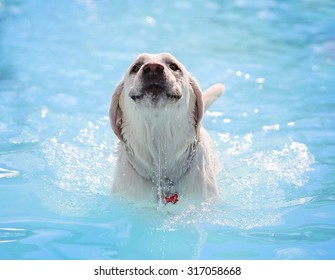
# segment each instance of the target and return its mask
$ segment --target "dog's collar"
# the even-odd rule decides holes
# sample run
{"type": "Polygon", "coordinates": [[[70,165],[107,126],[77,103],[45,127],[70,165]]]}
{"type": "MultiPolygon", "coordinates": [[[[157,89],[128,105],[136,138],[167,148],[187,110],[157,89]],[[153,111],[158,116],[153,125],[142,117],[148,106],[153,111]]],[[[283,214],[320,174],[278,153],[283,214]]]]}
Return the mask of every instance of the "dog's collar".
{"type": "MultiPolygon", "coordinates": [[[[183,174],[188,171],[189,168],[196,153],[197,146],[199,145],[199,141],[197,138],[194,142],[189,145],[187,149],[188,151],[188,155],[187,157],[185,167],[184,165],[183,170],[182,174],[183,174]]],[[[125,149],[129,164],[135,169],[138,174],[140,174],[137,169],[134,165],[131,159],[134,155],[135,153],[133,149],[130,144],[126,141],[121,142],[121,143],[125,148],[125,149]]]]}
{"type": "MultiPolygon", "coordinates": [[[[158,176],[153,176],[149,178],[155,185],[159,186],[158,193],[158,199],[162,201],[165,204],[169,203],[176,204],[179,200],[179,196],[177,191],[175,187],[180,178],[175,181],[173,181],[167,177],[163,174],[159,174],[160,179],[156,178],[158,176]],[[161,179],[164,178],[164,180],[161,179]]],[[[199,141],[197,138],[194,142],[189,145],[187,149],[188,155],[186,159],[186,164],[182,168],[181,174],[185,174],[189,169],[196,153],[197,146],[199,145],[199,141]]],[[[128,141],[123,141],[122,144],[124,145],[128,160],[129,163],[140,176],[140,173],[132,161],[132,159],[135,153],[132,147],[126,142],[128,141]]]]}

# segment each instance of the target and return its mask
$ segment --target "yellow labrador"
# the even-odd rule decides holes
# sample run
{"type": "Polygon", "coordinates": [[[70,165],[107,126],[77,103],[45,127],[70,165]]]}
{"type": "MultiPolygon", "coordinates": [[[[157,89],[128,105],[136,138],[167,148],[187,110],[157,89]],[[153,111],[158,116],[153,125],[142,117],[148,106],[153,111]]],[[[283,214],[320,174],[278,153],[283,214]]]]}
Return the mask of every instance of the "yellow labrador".
{"type": "Polygon", "coordinates": [[[224,89],[223,84],[217,84],[211,87],[203,94],[195,80],[180,62],[170,54],[166,53],[156,54],[144,54],[138,56],[126,73],[113,94],[109,113],[112,129],[120,141],[118,147],[118,155],[113,184],[113,191],[119,193],[123,196],[137,200],[150,199],[158,200],[163,203],[176,203],[184,197],[207,199],[215,198],[217,194],[216,176],[221,169],[210,137],[201,126],[201,120],[205,109],[220,96],[224,89]]]}

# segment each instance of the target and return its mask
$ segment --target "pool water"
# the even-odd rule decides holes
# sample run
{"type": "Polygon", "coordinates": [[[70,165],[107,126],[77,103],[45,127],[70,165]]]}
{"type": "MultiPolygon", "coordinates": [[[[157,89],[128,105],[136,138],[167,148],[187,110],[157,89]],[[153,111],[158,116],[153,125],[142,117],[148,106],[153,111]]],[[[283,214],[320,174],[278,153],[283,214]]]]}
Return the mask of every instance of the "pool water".
{"type": "Polygon", "coordinates": [[[0,0],[0,259],[335,259],[335,98],[335,5],[332,0],[274,1],[177,1],[130,1],[58,0],[42,1],[0,0]],[[217,82],[225,83],[226,93],[205,114],[203,124],[215,142],[222,166],[219,176],[220,201],[213,204],[182,203],[159,208],[155,205],[133,204],[111,195],[117,138],[110,128],[108,117],[109,101],[114,88],[136,55],[142,52],[171,52],[180,60],[205,88],[217,82]]]}

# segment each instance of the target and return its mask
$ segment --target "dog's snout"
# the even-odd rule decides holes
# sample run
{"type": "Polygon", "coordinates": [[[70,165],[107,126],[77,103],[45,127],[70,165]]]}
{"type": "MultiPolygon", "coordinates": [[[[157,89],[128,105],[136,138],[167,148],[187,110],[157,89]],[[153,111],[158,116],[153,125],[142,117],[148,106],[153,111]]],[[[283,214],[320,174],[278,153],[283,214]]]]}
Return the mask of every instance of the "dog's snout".
{"type": "Polygon", "coordinates": [[[156,63],[148,63],[143,66],[143,73],[146,74],[162,74],[164,71],[164,66],[162,64],[156,63]]]}

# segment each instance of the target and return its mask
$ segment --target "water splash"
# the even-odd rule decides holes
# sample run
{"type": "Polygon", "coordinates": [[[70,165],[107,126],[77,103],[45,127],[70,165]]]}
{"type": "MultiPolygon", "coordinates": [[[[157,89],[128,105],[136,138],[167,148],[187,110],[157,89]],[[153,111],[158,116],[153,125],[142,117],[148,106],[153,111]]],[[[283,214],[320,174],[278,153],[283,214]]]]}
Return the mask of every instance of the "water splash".
{"type": "Polygon", "coordinates": [[[264,141],[265,136],[256,136],[250,133],[243,136],[232,136],[228,133],[218,135],[216,145],[220,155],[220,160],[223,168],[219,178],[219,188],[222,201],[214,204],[202,203],[201,205],[191,204],[186,206],[177,213],[169,213],[161,229],[168,230],[173,230],[181,224],[197,224],[202,223],[236,227],[248,229],[278,223],[283,215],[293,207],[309,203],[313,198],[305,194],[302,197],[298,190],[308,182],[308,171],[312,170],[311,166],[314,162],[314,158],[310,153],[306,145],[289,139],[282,139],[281,144],[267,150],[263,145],[260,151],[258,147],[258,141],[264,141]]]}
{"type": "Polygon", "coordinates": [[[94,123],[89,121],[86,127],[82,128],[75,137],[69,141],[69,137],[63,132],[59,137],[52,137],[46,140],[43,145],[43,150],[49,169],[49,173],[45,178],[47,187],[45,191],[44,199],[49,206],[58,212],[71,215],[86,215],[92,211],[97,205],[96,201],[104,197],[109,197],[111,194],[112,176],[116,158],[113,154],[113,147],[100,130],[100,128],[105,126],[107,120],[105,118],[94,123]]]}
{"type": "MultiPolygon", "coordinates": [[[[289,208],[307,203],[312,199],[307,195],[303,196],[295,192],[308,182],[308,174],[314,161],[313,157],[305,144],[297,142],[289,138],[283,138],[276,143],[265,145],[260,144],[266,140],[266,135],[248,133],[244,135],[232,135],[228,134],[213,135],[222,166],[222,171],[219,176],[218,181],[221,200],[212,204],[208,203],[196,204],[191,201],[185,201],[176,205],[165,205],[161,198],[156,205],[146,205],[142,207],[159,210],[162,219],[160,229],[173,230],[181,225],[196,224],[200,223],[247,228],[257,227],[277,223],[289,208]]],[[[50,183],[54,179],[55,189],[47,191],[49,197],[48,202],[53,206],[61,201],[58,211],[64,212],[73,215],[88,215],[99,212],[95,207],[109,208],[99,202],[111,197],[112,178],[116,159],[112,152],[113,148],[104,134],[100,120],[96,123],[88,122],[71,141],[66,137],[67,142],[53,136],[44,143],[44,152],[53,176],[48,179],[50,183]]],[[[163,145],[160,149],[155,181],[157,185],[158,197],[162,197],[163,187],[162,183],[166,158],[163,145]]]]}
{"type": "Polygon", "coordinates": [[[157,187],[158,205],[157,209],[160,210],[162,210],[164,206],[163,196],[163,192],[162,179],[162,174],[161,157],[161,150],[159,147],[158,160],[158,164],[157,177],[157,181],[156,185],[157,187]]]}

